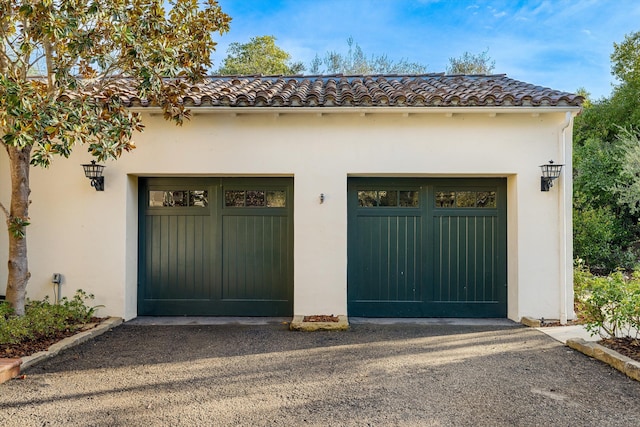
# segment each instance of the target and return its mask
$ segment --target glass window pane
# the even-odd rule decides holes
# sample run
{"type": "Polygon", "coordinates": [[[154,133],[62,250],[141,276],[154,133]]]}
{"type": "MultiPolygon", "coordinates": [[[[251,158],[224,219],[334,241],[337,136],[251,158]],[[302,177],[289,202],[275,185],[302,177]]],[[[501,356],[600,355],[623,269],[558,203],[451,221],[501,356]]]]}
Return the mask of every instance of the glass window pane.
{"type": "Polygon", "coordinates": [[[189,192],[189,205],[197,207],[208,207],[208,192],[205,190],[193,190],[189,192]]]}
{"type": "Polygon", "coordinates": [[[246,206],[257,207],[261,207],[266,206],[265,191],[249,190],[246,193],[246,206]]]}
{"type": "Polygon", "coordinates": [[[488,192],[477,192],[476,201],[477,199],[477,207],[486,208],[496,208],[496,192],[492,191],[488,192]]]}
{"type": "Polygon", "coordinates": [[[166,191],[165,194],[165,206],[185,207],[188,206],[188,191],[166,191]]]}
{"type": "Polygon", "coordinates": [[[225,207],[243,207],[245,198],[245,192],[241,190],[225,190],[225,207]]]}
{"type": "Polygon", "coordinates": [[[459,191],[456,195],[456,207],[475,207],[476,199],[476,192],[468,191],[459,191]]]}
{"type": "Polygon", "coordinates": [[[395,207],[398,205],[397,198],[397,191],[391,191],[386,190],[382,191],[378,191],[379,201],[379,206],[388,206],[395,207]]]}
{"type": "Polygon", "coordinates": [[[450,191],[452,192],[436,192],[436,207],[445,208],[453,207],[455,199],[455,192],[450,191]]]}
{"type": "Polygon", "coordinates": [[[359,206],[364,207],[373,207],[378,206],[377,197],[377,191],[358,191],[358,200],[359,206]]]}
{"type": "Polygon", "coordinates": [[[402,207],[419,207],[419,191],[399,191],[399,205],[402,207]]]}
{"type": "Polygon", "coordinates": [[[164,203],[164,197],[165,191],[149,191],[149,207],[160,207],[165,206],[164,203]]]}
{"type": "Polygon", "coordinates": [[[286,191],[267,191],[267,207],[272,207],[277,208],[282,207],[286,207],[286,191]]]}

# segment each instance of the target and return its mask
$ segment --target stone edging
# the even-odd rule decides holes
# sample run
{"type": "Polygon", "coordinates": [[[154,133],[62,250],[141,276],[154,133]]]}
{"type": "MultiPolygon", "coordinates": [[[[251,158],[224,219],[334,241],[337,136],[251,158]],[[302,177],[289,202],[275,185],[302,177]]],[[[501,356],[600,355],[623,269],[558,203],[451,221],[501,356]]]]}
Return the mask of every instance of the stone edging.
{"type": "Polygon", "coordinates": [[[595,342],[588,342],[580,338],[567,339],[566,345],[590,357],[592,357],[606,363],[625,374],[629,377],[637,381],[640,381],[640,363],[611,349],[603,346],[595,342]]]}
{"type": "Polygon", "coordinates": [[[535,328],[540,327],[541,327],[541,321],[532,317],[528,316],[525,316],[521,318],[520,323],[526,326],[535,328]]]}
{"type": "Polygon", "coordinates": [[[323,330],[339,330],[343,331],[348,329],[349,327],[347,316],[341,315],[338,316],[339,320],[338,322],[303,322],[304,316],[300,315],[296,315],[293,319],[290,324],[290,330],[295,331],[307,331],[307,332],[323,330]]]}
{"type": "Polygon", "coordinates": [[[19,359],[5,359],[8,363],[0,363],[0,384],[19,375],[19,372],[33,366],[38,363],[46,359],[54,356],[66,349],[73,347],[102,334],[119,325],[123,322],[122,318],[110,317],[99,324],[94,328],[81,332],[66,338],[52,345],[45,351],[41,351],[19,359]]]}

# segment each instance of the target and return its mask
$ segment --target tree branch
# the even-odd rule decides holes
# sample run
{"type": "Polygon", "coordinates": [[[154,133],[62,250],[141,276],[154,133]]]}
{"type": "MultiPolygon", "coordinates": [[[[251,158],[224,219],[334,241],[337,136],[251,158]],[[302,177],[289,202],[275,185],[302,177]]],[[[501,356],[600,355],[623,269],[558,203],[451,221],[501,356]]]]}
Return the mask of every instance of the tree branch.
{"type": "MultiPolygon", "coordinates": [[[[20,60],[22,61],[15,61],[18,62],[22,62],[21,66],[22,70],[20,77],[25,81],[28,75],[28,58],[26,59],[23,57],[17,56],[22,59],[20,60]]],[[[28,35],[30,30],[29,21],[25,17],[22,24],[23,26],[23,36],[26,44],[26,40],[28,40],[28,35]]],[[[15,48],[14,51],[15,53],[15,48]]]]}
{"type": "Polygon", "coordinates": [[[29,67],[30,70],[33,70],[36,66],[42,59],[46,58],[46,54],[43,53],[35,58],[34,60],[30,62],[28,67],[29,67]]]}
{"type": "Polygon", "coordinates": [[[10,213],[4,206],[0,201],[0,208],[4,213],[6,217],[7,221],[8,219],[9,221],[10,213]]]}
{"type": "Polygon", "coordinates": [[[46,71],[48,83],[48,89],[51,94],[55,89],[54,82],[55,84],[53,57],[53,50],[51,42],[48,36],[45,36],[43,43],[44,50],[44,54],[46,59],[46,71]]]}
{"type": "Polygon", "coordinates": [[[14,62],[7,52],[6,49],[8,45],[15,53],[12,45],[4,34],[6,32],[0,26],[0,32],[2,33],[2,37],[0,39],[0,72],[6,74],[10,67],[14,62]]]}

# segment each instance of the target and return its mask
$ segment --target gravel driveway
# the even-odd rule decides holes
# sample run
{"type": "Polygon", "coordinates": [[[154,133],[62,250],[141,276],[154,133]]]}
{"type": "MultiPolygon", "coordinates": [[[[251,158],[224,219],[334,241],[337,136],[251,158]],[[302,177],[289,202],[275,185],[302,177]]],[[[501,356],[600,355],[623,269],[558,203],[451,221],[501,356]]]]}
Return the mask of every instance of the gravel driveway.
{"type": "Polygon", "coordinates": [[[282,322],[263,325],[238,325],[149,326],[126,324],[28,370],[25,380],[13,380],[0,386],[0,425],[7,426],[473,426],[640,426],[640,384],[615,370],[566,347],[534,329],[512,326],[393,324],[356,323],[348,332],[290,332],[282,322]]]}

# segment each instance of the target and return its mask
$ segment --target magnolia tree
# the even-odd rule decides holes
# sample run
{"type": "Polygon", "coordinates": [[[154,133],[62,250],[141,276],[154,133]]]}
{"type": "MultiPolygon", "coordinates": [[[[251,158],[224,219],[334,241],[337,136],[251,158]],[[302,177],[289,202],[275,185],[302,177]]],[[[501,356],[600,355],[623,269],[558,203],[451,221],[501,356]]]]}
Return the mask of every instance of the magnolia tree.
{"type": "Polygon", "coordinates": [[[215,0],[200,2],[196,0],[0,0],[0,130],[1,142],[8,154],[11,183],[11,202],[0,201],[0,209],[7,217],[9,251],[6,297],[18,315],[24,314],[26,288],[30,275],[28,270],[26,228],[29,224],[29,171],[31,166],[47,167],[55,156],[69,157],[75,145],[84,144],[90,153],[99,160],[119,157],[122,153],[133,149],[132,134],[143,129],[139,115],[126,109],[118,95],[117,85],[124,83],[138,92],[139,96],[162,108],[166,119],[181,124],[190,114],[180,102],[181,94],[189,84],[202,79],[211,65],[210,54],[215,47],[213,32],[228,32],[230,17],[224,14],[215,0]]]}

